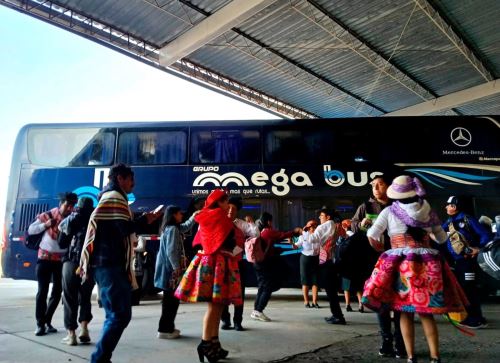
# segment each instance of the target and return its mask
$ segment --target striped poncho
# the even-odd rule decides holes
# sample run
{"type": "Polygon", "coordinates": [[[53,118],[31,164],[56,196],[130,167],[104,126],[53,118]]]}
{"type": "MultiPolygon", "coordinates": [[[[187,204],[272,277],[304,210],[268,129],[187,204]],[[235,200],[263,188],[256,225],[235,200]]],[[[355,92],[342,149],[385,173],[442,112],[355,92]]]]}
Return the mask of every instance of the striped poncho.
{"type": "MultiPolygon", "coordinates": [[[[119,192],[115,190],[111,190],[103,193],[96,208],[91,215],[88,226],[80,260],[80,265],[77,271],[82,279],[82,284],[88,277],[90,260],[94,249],[94,243],[99,221],[119,220],[130,221],[133,219],[133,214],[129,207],[126,198],[119,192]]],[[[133,244],[136,239],[135,232],[124,240],[126,248],[125,268],[129,275],[129,278],[133,289],[137,289],[138,287],[131,265],[133,252],[133,244]]]]}

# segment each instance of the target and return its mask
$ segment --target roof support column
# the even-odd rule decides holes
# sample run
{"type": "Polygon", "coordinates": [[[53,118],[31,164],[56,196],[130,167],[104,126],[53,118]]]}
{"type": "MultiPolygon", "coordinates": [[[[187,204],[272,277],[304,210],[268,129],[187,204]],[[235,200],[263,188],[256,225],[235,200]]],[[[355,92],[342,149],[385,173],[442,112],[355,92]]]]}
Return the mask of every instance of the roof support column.
{"type": "Polygon", "coordinates": [[[199,23],[162,48],[160,50],[159,62],[161,66],[168,67],[191,53],[244,21],[276,1],[277,0],[233,0],[233,1],[199,23]]]}

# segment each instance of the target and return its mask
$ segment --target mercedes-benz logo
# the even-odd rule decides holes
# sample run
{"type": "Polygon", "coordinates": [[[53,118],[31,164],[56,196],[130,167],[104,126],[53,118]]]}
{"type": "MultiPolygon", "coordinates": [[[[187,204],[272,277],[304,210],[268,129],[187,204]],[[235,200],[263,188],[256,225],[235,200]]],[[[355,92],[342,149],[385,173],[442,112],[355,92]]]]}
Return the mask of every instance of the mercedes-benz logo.
{"type": "Polygon", "coordinates": [[[466,129],[462,127],[457,127],[451,131],[450,136],[451,139],[454,144],[460,147],[464,147],[470,144],[472,140],[472,137],[470,132],[466,129]]]}

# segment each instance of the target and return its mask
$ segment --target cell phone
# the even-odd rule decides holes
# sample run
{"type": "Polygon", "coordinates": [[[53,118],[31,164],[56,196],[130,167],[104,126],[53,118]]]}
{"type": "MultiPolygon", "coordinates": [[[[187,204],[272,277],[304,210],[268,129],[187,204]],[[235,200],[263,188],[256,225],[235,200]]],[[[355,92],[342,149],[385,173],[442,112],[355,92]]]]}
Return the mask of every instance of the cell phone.
{"type": "Polygon", "coordinates": [[[155,210],[152,212],[156,214],[157,213],[161,211],[164,207],[164,205],[162,204],[158,206],[157,206],[155,210]]]}

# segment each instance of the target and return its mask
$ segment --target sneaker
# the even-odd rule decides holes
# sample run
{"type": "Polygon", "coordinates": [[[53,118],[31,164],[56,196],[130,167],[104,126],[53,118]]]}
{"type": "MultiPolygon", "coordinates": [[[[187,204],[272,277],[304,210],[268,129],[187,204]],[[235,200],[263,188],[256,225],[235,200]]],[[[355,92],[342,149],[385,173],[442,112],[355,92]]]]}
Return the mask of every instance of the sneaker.
{"type": "Polygon", "coordinates": [[[60,341],[62,342],[60,343],[66,344],[70,346],[74,346],[78,345],[76,335],[68,335],[60,341]]]}
{"type": "Polygon", "coordinates": [[[325,320],[328,324],[341,325],[346,325],[346,322],[344,318],[339,318],[332,316],[330,317],[325,318],[325,320]]]}
{"type": "Polygon", "coordinates": [[[457,325],[472,329],[479,329],[487,327],[487,324],[483,324],[482,320],[472,319],[468,317],[457,325]]]}
{"type": "Polygon", "coordinates": [[[310,303],[307,303],[303,305],[305,306],[303,307],[307,308],[311,308],[312,306],[311,307],[310,303]]]}
{"type": "Polygon", "coordinates": [[[428,362],[433,363],[441,363],[441,361],[439,357],[437,358],[430,358],[430,361],[428,362]]]}
{"type": "Polygon", "coordinates": [[[365,306],[361,305],[358,310],[360,313],[364,313],[364,307],[365,306]]]}
{"type": "Polygon", "coordinates": [[[174,329],[173,332],[168,333],[162,332],[158,332],[157,337],[159,339],[176,339],[180,337],[180,332],[178,329],[174,329]]]}
{"type": "Polygon", "coordinates": [[[352,312],[353,311],[352,307],[348,304],[347,306],[346,304],[346,311],[348,312],[352,312]]]}
{"type": "Polygon", "coordinates": [[[409,358],[407,359],[407,363],[417,363],[417,358],[415,357],[411,357],[413,358],[409,358]]]}
{"type": "Polygon", "coordinates": [[[250,316],[252,319],[261,321],[266,322],[270,322],[271,320],[270,318],[266,316],[263,312],[261,312],[254,310],[251,314],[250,316]]]}
{"type": "Polygon", "coordinates": [[[313,308],[320,309],[321,308],[317,303],[313,303],[312,306],[313,308]]]}
{"type": "Polygon", "coordinates": [[[382,357],[386,357],[390,358],[395,357],[395,352],[392,345],[392,341],[388,340],[385,340],[383,341],[378,354],[382,357]]]}
{"type": "Polygon", "coordinates": [[[57,329],[53,327],[49,322],[47,325],[47,333],[57,333],[57,329]]]}
{"type": "Polygon", "coordinates": [[[85,344],[90,343],[91,340],[89,334],[88,329],[85,329],[83,327],[78,338],[80,342],[81,343],[85,344]]]}
{"type": "Polygon", "coordinates": [[[44,325],[42,326],[38,326],[35,332],[35,335],[38,336],[42,336],[46,334],[46,329],[44,325]]]}
{"type": "Polygon", "coordinates": [[[400,359],[407,358],[407,353],[405,347],[397,347],[394,349],[395,357],[395,358],[400,359]]]}

